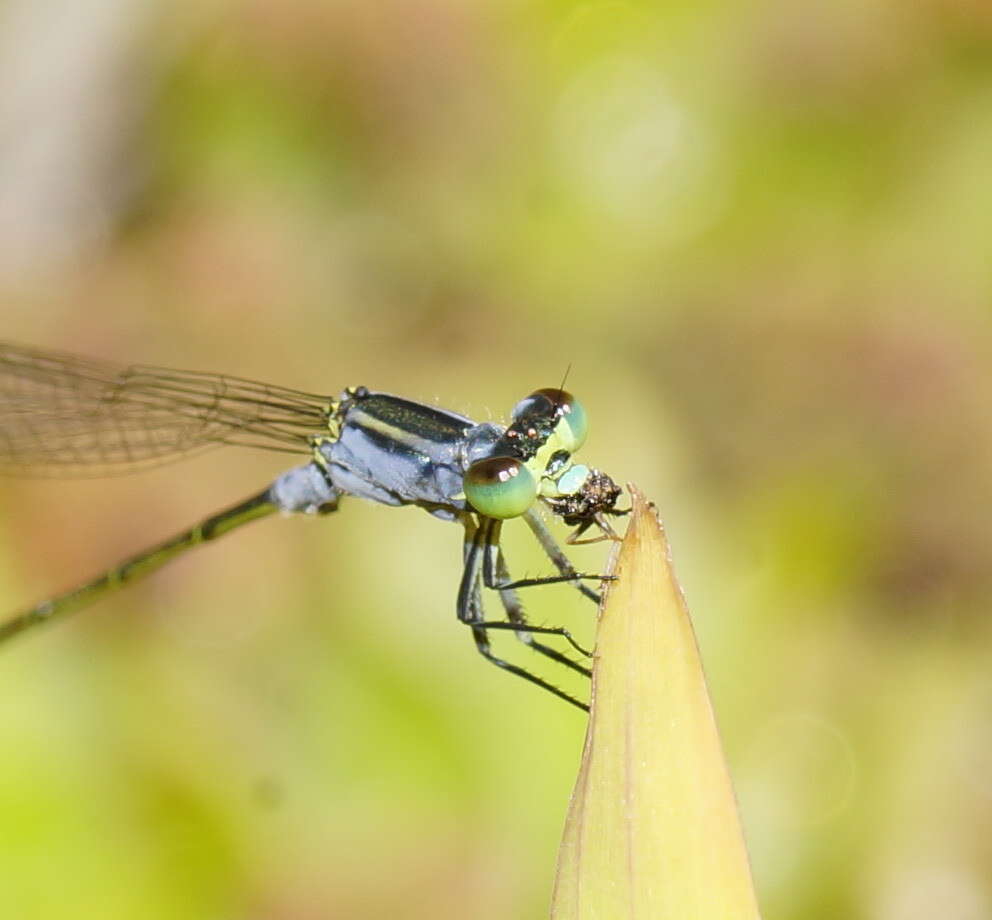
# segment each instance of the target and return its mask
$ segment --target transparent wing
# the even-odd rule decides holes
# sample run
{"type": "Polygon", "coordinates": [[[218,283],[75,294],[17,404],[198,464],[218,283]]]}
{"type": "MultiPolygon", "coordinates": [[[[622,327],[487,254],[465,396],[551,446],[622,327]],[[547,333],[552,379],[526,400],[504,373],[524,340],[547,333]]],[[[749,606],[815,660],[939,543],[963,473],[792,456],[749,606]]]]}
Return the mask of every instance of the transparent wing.
{"type": "Polygon", "coordinates": [[[296,453],[308,451],[308,437],[326,430],[333,399],[233,377],[144,366],[124,366],[0,342],[0,471],[22,475],[93,476],[151,466],[222,444],[235,444],[296,453]]]}

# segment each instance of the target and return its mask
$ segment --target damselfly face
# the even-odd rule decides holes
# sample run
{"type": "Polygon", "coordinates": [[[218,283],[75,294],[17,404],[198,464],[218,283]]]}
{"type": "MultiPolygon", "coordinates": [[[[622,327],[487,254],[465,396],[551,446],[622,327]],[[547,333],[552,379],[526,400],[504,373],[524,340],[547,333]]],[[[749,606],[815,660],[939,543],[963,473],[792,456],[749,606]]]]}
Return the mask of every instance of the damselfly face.
{"type": "Polygon", "coordinates": [[[539,499],[566,523],[577,527],[574,538],[596,523],[607,536],[614,535],[605,516],[626,513],[613,508],[622,490],[606,474],[573,461],[573,455],[584,443],[589,428],[585,408],[572,394],[561,389],[545,388],[532,393],[514,407],[511,423],[495,446],[490,457],[473,464],[464,477],[465,494],[472,506],[484,516],[505,519],[522,515],[539,499]]]}

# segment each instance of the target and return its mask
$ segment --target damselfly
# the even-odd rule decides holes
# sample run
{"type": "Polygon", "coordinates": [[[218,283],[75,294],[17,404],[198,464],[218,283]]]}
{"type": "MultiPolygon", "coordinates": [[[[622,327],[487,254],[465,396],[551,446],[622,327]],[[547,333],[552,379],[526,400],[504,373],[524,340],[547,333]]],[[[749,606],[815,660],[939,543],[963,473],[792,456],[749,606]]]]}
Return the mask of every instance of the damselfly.
{"type": "Polygon", "coordinates": [[[463,568],[456,603],[457,619],[470,627],[477,649],[487,660],[584,709],[583,703],[532,672],[496,656],[490,647],[489,630],[508,630],[534,651],[588,677],[587,666],[534,637],[556,634],[583,652],[566,628],[529,625],[516,589],[541,584],[569,581],[594,601],[599,595],[582,581],[602,576],[577,573],[541,518],[540,504],[575,529],[566,542],[576,542],[594,524],[602,536],[614,537],[607,516],[625,513],[614,508],[621,491],[607,475],[572,461],[587,435],[587,417],[581,403],[562,388],[538,389],[515,406],[509,426],[475,422],[459,414],[358,386],[330,398],[223,375],[114,364],[0,342],[0,469],[10,474],[68,476],[129,471],[223,444],[309,454],[309,461],[280,475],[265,490],[130,558],[88,582],[17,613],[0,626],[0,641],[81,607],[152,572],[185,551],[275,511],[317,513],[336,511],[343,494],[396,506],[413,505],[464,527],[463,568]],[[522,516],[559,574],[550,577],[512,580],[500,544],[502,522],[522,516]],[[486,619],[481,588],[494,589],[506,619],[486,619]]]}

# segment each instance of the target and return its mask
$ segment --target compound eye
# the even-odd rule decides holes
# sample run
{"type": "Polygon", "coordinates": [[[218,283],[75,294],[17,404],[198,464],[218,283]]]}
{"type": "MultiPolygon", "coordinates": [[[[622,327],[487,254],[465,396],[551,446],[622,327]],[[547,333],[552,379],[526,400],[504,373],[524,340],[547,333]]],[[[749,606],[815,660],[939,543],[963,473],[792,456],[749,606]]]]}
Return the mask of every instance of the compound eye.
{"type": "Polygon", "coordinates": [[[534,476],[519,460],[508,457],[496,457],[477,461],[471,465],[464,477],[463,485],[466,498],[479,513],[487,517],[506,519],[519,516],[528,510],[536,498],[538,487],[534,476]]]}
{"type": "Polygon", "coordinates": [[[568,391],[554,388],[546,388],[537,391],[528,398],[537,400],[543,397],[556,407],[560,417],[556,432],[563,448],[571,453],[577,451],[585,442],[588,432],[588,419],[583,405],[568,391]]]}

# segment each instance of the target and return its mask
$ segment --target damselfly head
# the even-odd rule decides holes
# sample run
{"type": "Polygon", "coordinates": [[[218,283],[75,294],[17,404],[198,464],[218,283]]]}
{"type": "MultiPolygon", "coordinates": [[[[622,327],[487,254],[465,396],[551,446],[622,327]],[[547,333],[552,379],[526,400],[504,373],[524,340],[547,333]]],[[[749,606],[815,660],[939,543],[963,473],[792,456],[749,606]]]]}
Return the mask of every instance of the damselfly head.
{"type": "Polygon", "coordinates": [[[611,478],[599,471],[573,461],[573,454],[585,443],[589,423],[584,407],[571,393],[559,388],[544,388],[534,392],[514,406],[510,424],[496,443],[492,445],[490,455],[473,463],[464,477],[465,494],[473,508],[486,516],[504,519],[521,515],[539,498],[568,524],[577,527],[573,540],[595,523],[606,536],[615,536],[605,517],[625,513],[614,508],[621,491],[611,478]]]}
{"type": "Polygon", "coordinates": [[[545,388],[536,391],[520,402],[513,410],[511,423],[505,437],[520,451],[539,480],[539,495],[552,512],[561,517],[566,523],[577,527],[573,539],[595,523],[606,536],[614,536],[606,516],[625,513],[614,509],[622,490],[611,478],[602,472],[574,462],[573,455],[585,442],[588,432],[588,418],[584,407],[574,395],[562,388],[545,388]]]}

